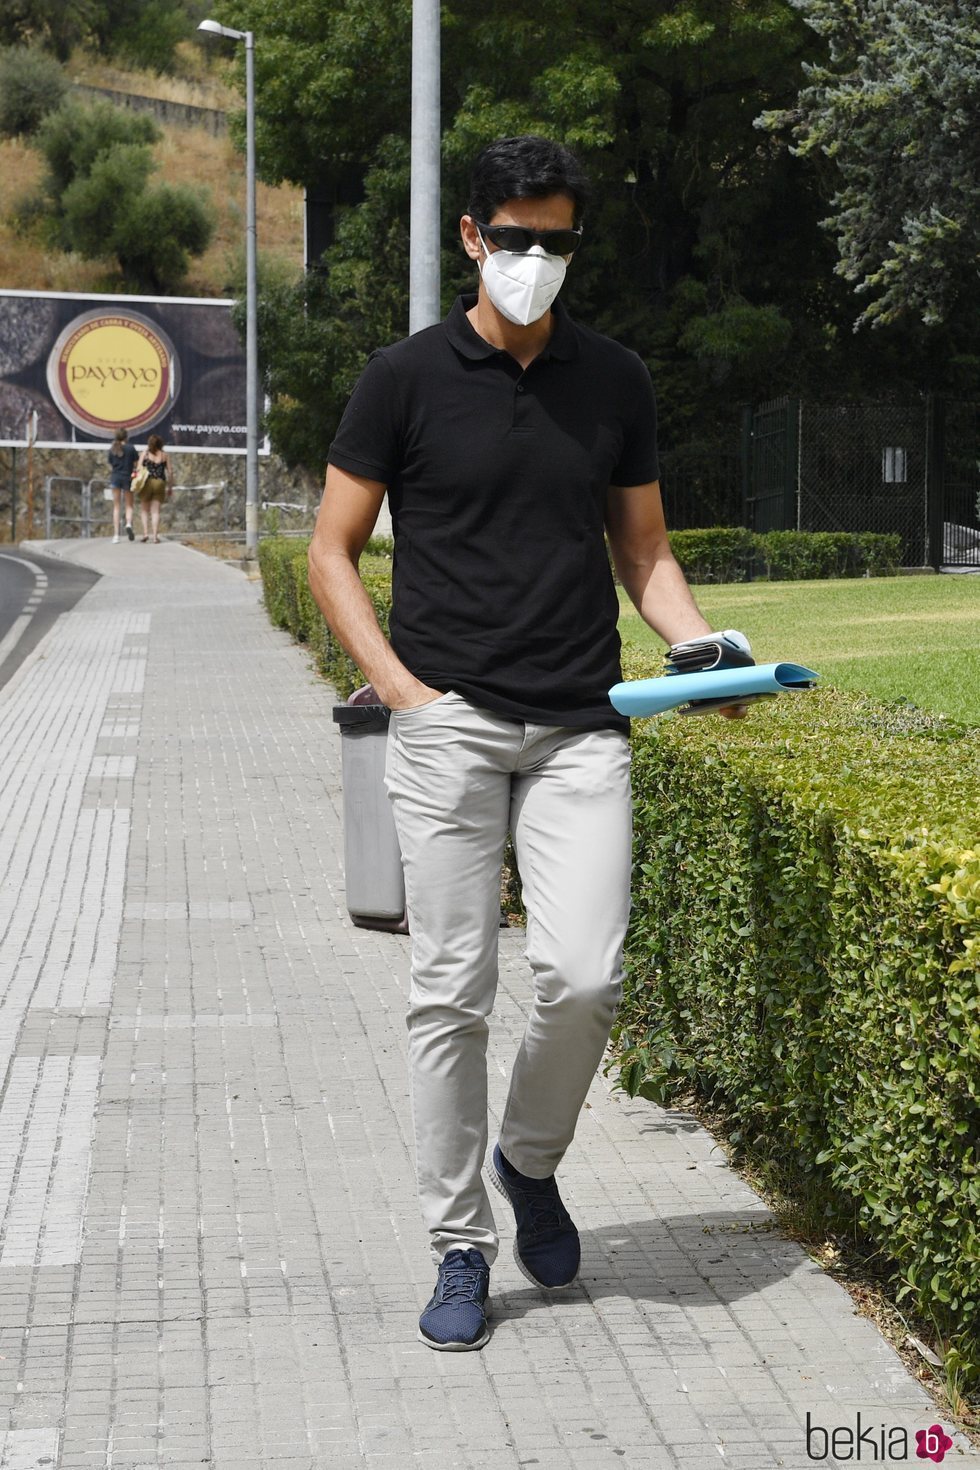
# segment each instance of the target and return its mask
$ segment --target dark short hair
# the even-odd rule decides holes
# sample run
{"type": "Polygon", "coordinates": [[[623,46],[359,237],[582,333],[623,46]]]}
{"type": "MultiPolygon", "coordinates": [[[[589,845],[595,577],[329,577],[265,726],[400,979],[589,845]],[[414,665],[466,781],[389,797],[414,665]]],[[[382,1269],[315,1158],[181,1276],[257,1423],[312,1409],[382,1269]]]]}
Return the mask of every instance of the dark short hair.
{"type": "Polygon", "coordinates": [[[559,193],[567,194],[573,202],[575,225],[580,225],[589,192],[589,181],[577,158],[563,145],[537,135],[530,134],[498,140],[486,146],[476,158],[471,174],[468,213],[479,221],[489,222],[497,209],[510,199],[540,198],[559,193]]]}
{"type": "Polygon", "coordinates": [[[158,453],[163,450],[163,441],[161,437],[156,435],[149,436],[147,448],[149,453],[158,453]]]}

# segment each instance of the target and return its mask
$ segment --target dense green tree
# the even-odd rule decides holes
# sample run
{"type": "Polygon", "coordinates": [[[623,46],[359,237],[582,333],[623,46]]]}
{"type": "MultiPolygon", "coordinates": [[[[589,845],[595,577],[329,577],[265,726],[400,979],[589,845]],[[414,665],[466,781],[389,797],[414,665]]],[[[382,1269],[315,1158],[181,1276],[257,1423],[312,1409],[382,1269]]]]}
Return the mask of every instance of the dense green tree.
{"type": "MultiPolygon", "coordinates": [[[[868,382],[909,392],[958,361],[975,371],[974,348],[940,336],[925,344],[900,326],[854,339],[852,293],[835,271],[834,241],[818,224],[826,212],[829,165],[822,156],[793,159],[780,141],[753,126],[758,115],[795,106],[806,62],[825,63],[825,42],[787,0],[544,0],[536,4],[449,0],[443,6],[443,304],[476,279],[458,244],[458,217],[465,205],[469,164],[479,147],[496,136],[534,129],[575,146],[595,181],[586,236],[562,294],[572,311],[639,351],[654,372],[667,446],[731,442],[738,404],[783,392],[866,391],[868,382]]],[[[411,5],[408,0],[301,0],[284,10],[277,0],[218,0],[220,18],[256,33],[259,169],[269,181],[292,180],[338,199],[336,239],[324,258],[326,279],[278,290],[264,303],[262,349],[274,440],[285,454],[321,465],[345,397],[369,350],[407,331],[411,5]]]]}
{"type": "Polygon", "coordinates": [[[125,111],[106,102],[84,103],[73,99],[46,118],[36,136],[36,143],[45,161],[46,169],[44,188],[53,209],[59,209],[65,192],[76,178],[90,172],[98,158],[116,146],[127,145],[144,148],[150,160],[150,146],[158,141],[162,135],[156,123],[148,115],[125,111]]]}
{"type": "Polygon", "coordinates": [[[86,44],[103,55],[164,72],[172,67],[177,43],[193,35],[198,20],[204,16],[203,0],[4,0],[0,8],[0,44],[26,44],[47,49],[64,62],[78,44],[86,44]]]}
{"type": "Polygon", "coordinates": [[[13,46],[0,50],[0,136],[27,136],[35,132],[45,117],[60,106],[68,85],[61,67],[55,59],[37,47],[13,46]]]}
{"type": "Polygon", "coordinates": [[[163,72],[173,69],[177,44],[192,37],[197,23],[207,12],[204,5],[197,0],[99,0],[94,6],[87,40],[94,49],[123,63],[163,72]]]}
{"type": "Polygon", "coordinates": [[[153,168],[153,159],[149,148],[139,143],[115,143],[96,156],[86,168],[78,170],[60,196],[57,218],[57,226],[61,242],[84,257],[95,259],[111,254],[118,218],[126,216],[143,193],[153,168]]]}
{"type": "MultiPolygon", "coordinates": [[[[692,0],[686,5],[629,0],[612,7],[603,0],[543,0],[534,7],[455,0],[443,8],[444,303],[474,278],[459,247],[457,223],[465,203],[469,164],[481,144],[505,133],[533,130],[562,138],[581,153],[596,183],[585,242],[564,294],[572,310],[643,352],[657,376],[668,433],[683,437],[696,417],[704,431],[706,408],[755,392],[791,353],[792,325],[784,310],[786,247],[771,238],[772,218],[817,217],[807,180],[751,128],[765,101],[795,97],[802,49],[815,44],[786,0],[692,0]]],[[[263,175],[339,192],[354,173],[362,183],[363,202],[341,208],[336,242],[327,257],[328,283],[317,283],[315,309],[304,306],[301,318],[317,341],[324,321],[334,346],[315,395],[296,392],[294,347],[301,325],[294,311],[267,323],[263,346],[270,388],[289,402],[293,423],[306,411],[317,419],[300,438],[323,454],[353,378],[371,346],[405,333],[407,302],[411,5],[407,0],[301,0],[284,14],[273,0],[224,0],[218,11],[229,23],[255,29],[258,90],[258,154],[263,175]]]]}
{"type": "Polygon", "coordinates": [[[123,111],[103,102],[88,106],[73,101],[48,117],[35,136],[47,166],[43,189],[46,205],[41,222],[52,242],[90,259],[117,258],[126,284],[153,292],[173,289],[186,273],[189,257],[206,249],[213,231],[213,217],[207,201],[193,190],[149,183],[155,165],[151,145],[161,136],[155,123],[146,116],[123,111]]]}
{"type": "Polygon", "coordinates": [[[807,83],[790,109],[768,109],[759,120],[761,126],[794,139],[791,152],[804,159],[821,153],[834,162],[838,186],[831,201],[834,212],[824,223],[835,233],[839,252],[838,272],[869,300],[857,320],[879,326],[916,312],[927,325],[945,320],[962,294],[975,295],[980,257],[976,222],[980,216],[980,15],[974,0],[791,0],[811,28],[828,44],[829,60],[805,67],[807,83]]]}
{"type": "Polygon", "coordinates": [[[214,220],[210,207],[193,188],[185,185],[159,185],[139,193],[112,231],[111,248],[118,259],[126,279],[151,292],[168,292],[178,286],[187,272],[190,257],[205,252],[213,234],[214,220]]]}
{"type": "Polygon", "coordinates": [[[74,47],[87,37],[96,9],[97,0],[4,0],[0,10],[0,45],[32,45],[50,50],[61,60],[66,60],[74,47]]]}

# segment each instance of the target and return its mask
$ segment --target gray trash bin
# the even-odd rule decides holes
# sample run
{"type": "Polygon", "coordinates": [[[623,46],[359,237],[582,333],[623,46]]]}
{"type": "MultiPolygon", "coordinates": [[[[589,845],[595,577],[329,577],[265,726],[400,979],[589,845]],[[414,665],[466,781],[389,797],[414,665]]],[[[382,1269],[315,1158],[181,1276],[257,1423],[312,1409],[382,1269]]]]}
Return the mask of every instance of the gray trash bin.
{"type": "Polygon", "coordinates": [[[344,848],[347,906],[353,923],[360,927],[408,933],[400,849],[391,809],[384,786],[384,774],[389,715],[385,705],[364,702],[366,698],[375,699],[374,690],[357,690],[346,704],[333,707],[333,718],[340,728],[342,761],[344,848]]]}

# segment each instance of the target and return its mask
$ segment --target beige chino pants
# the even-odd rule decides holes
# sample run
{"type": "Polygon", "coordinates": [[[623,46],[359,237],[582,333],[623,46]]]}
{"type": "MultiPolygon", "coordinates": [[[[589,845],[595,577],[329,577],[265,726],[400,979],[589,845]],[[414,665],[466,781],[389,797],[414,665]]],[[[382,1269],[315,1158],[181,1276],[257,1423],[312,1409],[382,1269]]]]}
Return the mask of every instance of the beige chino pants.
{"type": "Polygon", "coordinates": [[[500,1147],[518,1171],[540,1179],[554,1173],[572,1139],[578,1115],[603,1053],[622,987],[622,953],[629,908],[631,849],[631,805],[628,740],[622,733],[537,725],[501,718],[451,691],[429,704],[391,714],[385,779],[401,846],[412,939],[412,975],[408,1016],[410,1069],[420,1207],[437,1263],[451,1247],[479,1248],[492,1263],[499,1243],[482,1171],[488,1143],[486,1046],[496,988],[501,860],[508,828],[513,835],[528,917],[526,953],[534,975],[534,998],[515,1063],[500,1132],[500,1147]]]}

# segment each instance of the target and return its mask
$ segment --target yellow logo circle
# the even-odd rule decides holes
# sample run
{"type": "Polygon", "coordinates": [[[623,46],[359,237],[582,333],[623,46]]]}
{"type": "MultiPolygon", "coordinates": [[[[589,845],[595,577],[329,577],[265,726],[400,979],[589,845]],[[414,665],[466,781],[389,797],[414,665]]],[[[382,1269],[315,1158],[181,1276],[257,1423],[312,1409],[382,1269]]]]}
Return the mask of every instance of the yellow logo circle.
{"type": "Polygon", "coordinates": [[[159,326],[136,312],[94,310],[77,317],[62,331],[48,358],[48,386],[60,411],[77,427],[99,437],[112,438],[119,426],[138,431],[160,421],[170,409],[178,391],[179,364],[172,343],[159,326]]]}

